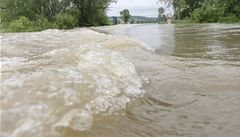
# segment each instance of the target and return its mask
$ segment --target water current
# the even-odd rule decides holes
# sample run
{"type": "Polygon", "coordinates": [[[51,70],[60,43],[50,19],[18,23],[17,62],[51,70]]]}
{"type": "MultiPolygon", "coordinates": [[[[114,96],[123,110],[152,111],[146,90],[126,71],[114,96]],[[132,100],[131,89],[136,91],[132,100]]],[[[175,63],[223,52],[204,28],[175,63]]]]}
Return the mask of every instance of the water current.
{"type": "Polygon", "coordinates": [[[1,137],[8,137],[181,137],[239,137],[240,131],[240,25],[211,24],[193,25],[169,25],[148,24],[144,25],[121,25],[105,27],[84,28],[69,30],[49,30],[31,33],[15,33],[1,34],[1,137]]]}

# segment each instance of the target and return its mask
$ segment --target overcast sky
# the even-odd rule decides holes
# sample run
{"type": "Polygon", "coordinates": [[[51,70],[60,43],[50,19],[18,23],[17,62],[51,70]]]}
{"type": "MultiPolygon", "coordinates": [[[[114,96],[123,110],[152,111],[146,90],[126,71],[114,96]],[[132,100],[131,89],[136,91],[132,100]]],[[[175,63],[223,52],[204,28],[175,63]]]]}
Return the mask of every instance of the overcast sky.
{"type": "MultiPolygon", "coordinates": [[[[117,3],[113,3],[111,4],[109,9],[107,13],[108,16],[119,16],[121,10],[122,11],[123,9],[127,9],[129,10],[131,15],[138,16],[144,16],[153,17],[157,17],[158,13],[158,7],[163,6],[163,4],[158,3],[157,0],[118,0],[117,3]]],[[[168,10],[167,10],[168,12],[170,11],[168,10]]]]}

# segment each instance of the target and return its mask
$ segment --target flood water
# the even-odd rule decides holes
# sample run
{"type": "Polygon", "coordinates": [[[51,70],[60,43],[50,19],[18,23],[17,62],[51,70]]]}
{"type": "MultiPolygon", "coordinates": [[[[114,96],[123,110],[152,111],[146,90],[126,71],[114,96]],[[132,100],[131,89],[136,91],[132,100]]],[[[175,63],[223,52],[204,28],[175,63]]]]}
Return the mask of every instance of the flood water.
{"type": "Polygon", "coordinates": [[[6,137],[70,137],[181,137],[239,137],[240,131],[240,25],[211,24],[193,25],[121,25],[104,27],[76,29],[67,31],[53,30],[47,30],[42,32],[28,33],[1,34],[1,136],[6,137]]]}

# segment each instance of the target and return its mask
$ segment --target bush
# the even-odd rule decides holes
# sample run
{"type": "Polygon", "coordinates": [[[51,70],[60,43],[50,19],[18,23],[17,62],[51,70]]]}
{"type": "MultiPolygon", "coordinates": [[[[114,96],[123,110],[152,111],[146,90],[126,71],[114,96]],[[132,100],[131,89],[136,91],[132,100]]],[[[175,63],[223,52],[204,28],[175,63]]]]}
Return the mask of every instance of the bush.
{"type": "Polygon", "coordinates": [[[240,19],[237,17],[233,15],[229,15],[225,17],[220,17],[219,20],[220,23],[235,23],[240,22],[240,19]]]}
{"type": "Polygon", "coordinates": [[[0,33],[5,32],[6,32],[4,24],[1,22],[0,25],[0,33]]]}
{"type": "Polygon", "coordinates": [[[19,19],[15,20],[12,21],[8,27],[8,31],[13,32],[20,32],[33,31],[33,22],[32,22],[27,18],[23,16],[19,17],[19,19]]]}
{"type": "Polygon", "coordinates": [[[69,14],[65,13],[61,13],[63,14],[59,14],[56,18],[56,21],[55,22],[58,29],[71,29],[75,27],[77,23],[77,19],[73,16],[69,14]]]}
{"type": "Polygon", "coordinates": [[[108,25],[109,21],[108,23],[108,19],[105,14],[105,11],[101,10],[99,10],[97,14],[97,16],[95,21],[95,23],[96,21],[95,26],[99,26],[100,24],[100,26],[104,25],[108,25]]]}
{"type": "Polygon", "coordinates": [[[39,31],[48,29],[53,28],[53,26],[48,20],[46,17],[38,15],[34,22],[34,29],[35,31],[39,31]]]}
{"type": "Polygon", "coordinates": [[[204,5],[200,8],[195,10],[194,11],[192,15],[192,20],[193,18],[194,22],[201,23],[207,22],[210,23],[214,23],[218,22],[220,17],[223,16],[224,13],[223,13],[222,9],[219,9],[214,6],[213,6],[206,4],[204,5]]]}

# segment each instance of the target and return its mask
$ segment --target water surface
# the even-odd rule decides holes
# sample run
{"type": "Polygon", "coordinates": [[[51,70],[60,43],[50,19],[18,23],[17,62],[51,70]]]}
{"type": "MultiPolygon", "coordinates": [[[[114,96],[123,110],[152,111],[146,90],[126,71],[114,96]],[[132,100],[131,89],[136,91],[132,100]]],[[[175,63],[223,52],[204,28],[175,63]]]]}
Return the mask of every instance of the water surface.
{"type": "Polygon", "coordinates": [[[77,29],[68,31],[50,30],[34,33],[3,34],[1,49],[1,100],[2,136],[25,137],[39,136],[54,137],[78,137],[82,136],[97,137],[181,137],[238,137],[240,133],[240,43],[240,25],[211,24],[201,25],[121,25],[106,27],[90,28],[102,33],[93,32],[87,29],[77,29]]]}
{"type": "Polygon", "coordinates": [[[114,27],[109,27],[93,28],[93,29],[103,33],[121,36],[128,36],[139,40],[145,43],[149,46],[156,50],[156,53],[163,55],[168,55],[181,57],[188,58],[194,58],[215,59],[234,60],[239,61],[240,57],[240,43],[239,39],[240,37],[240,25],[213,24],[209,24],[187,25],[177,25],[161,24],[163,25],[155,24],[148,24],[146,25],[133,25],[126,27],[120,27],[122,26],[114,27]]]}

